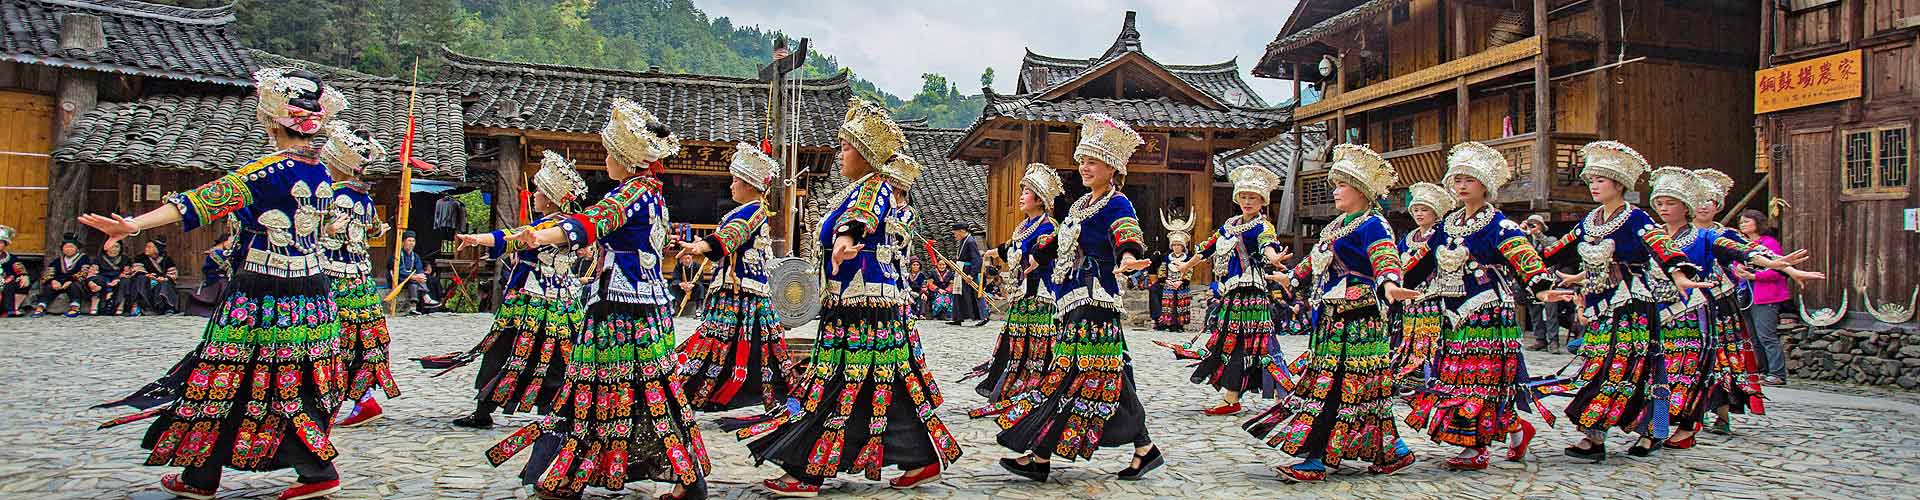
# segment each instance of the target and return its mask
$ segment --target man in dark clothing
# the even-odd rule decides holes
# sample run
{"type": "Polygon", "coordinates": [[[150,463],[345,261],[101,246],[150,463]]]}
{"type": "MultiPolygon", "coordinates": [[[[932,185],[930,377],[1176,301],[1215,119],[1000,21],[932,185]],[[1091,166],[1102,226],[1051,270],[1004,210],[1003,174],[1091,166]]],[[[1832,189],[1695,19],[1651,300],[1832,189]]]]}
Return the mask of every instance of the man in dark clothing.
{"type": "Polygon", "coordinates": [[[70,304],[65,316],[76,317],[88,297],[83,280],[76,278],[90,262],[87,256],[79,252],[80,243],[75,235],[67,233],[60,247],[61,255],[49,260],[40,283],[40,289],[32,301],[34,305],[34,316],[43,316],[49,305],[61,296],[65,296],[70,304]]]}
{"type": "Polygon", "coordinates": [[[694,258],[694,252],[680,252],[672,276],[674,316],[688,313],[698,316],[702,308],[699,304],[703,301],[706,281],[698,274],[700,265],[694,258]],[[682,310],[682,304],[688,304],[682,310]]]}
{"type": "Polygon", "coordinates": [[[403,234],[399,272],[403,293],[414,306],[414,310],[408,314],[423,312],[440,306],[440,302],[433,297],[428,285],[430,270],[415,250],[417,242],[417,232],[410,230],[403,234]]]}
{"type": "MultiPolygon", "coordinates": [[[[1524,296],[1531,325],[1531,337],[1526,346],[1527,350],[1554,352],[1559,351],[1561,343],[1557,342],[1558,332],[1564,324],[1571,326],[1571,304],[1560,302],[1541,303],[1524,296]]],[[[1521,225],[1536,248],[1545,249],[1547,245],[1554,243],[1556,239],[1546,234],[1546,215],[1536,213],[1528,217],[1521,225]]]]}
{"type": "MultiPolygon", "coordinates": [[[[954,237],[960,249],[955,261],[962,266],[961,272],[975,284],[981,283],[984,266],[984,257],[978,240],[972,236],[969,225],[963,223],[956,223],[952,227],[954,237]]],[[[972,326],[983,326],[988,322],[979,312],[981,305],[980,290],[956,275],[954,284],[956,291],[953,320],[948,324],[961,325],[963,321],[970,319],[980,320],[972,326]]]]}

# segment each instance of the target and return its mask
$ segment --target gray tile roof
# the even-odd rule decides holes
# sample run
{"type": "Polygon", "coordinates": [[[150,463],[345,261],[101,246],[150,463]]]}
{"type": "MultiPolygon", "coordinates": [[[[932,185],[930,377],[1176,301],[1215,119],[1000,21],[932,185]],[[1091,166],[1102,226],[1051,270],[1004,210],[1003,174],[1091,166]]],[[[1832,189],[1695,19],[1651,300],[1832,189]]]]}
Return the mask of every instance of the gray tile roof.
{"type": "MultiPolygon", "coordinates": [[[[1135,22],[1135,12],[1128,11],[1115,41],[1105,53],[1098,57],[1081,59],[1046,56],[1027,50],[1017,77],[1020,84],[1019,92],[1042,94],[1047,90],[1071,81],[1129,53],[1138,53],[1145,56],[1135,22]],[[1037,77],[1032,81],[1028,81],[1029,75],[1037,77]]],[[[1265,107],[1267,103],[1240,77],[1237,58],[1218,63],[1199,65],[1175,65],[1153,62],[1191,85],[1225,104],[1250,107],[1265,107]]]]}
{"type": "MultiPolygon", "coordinates": [[[[230,170],[270,152],[265,132],[255,119],[256,99],[250,90],[236,89],[222,92],[159,92],[127,102],[106,102],[79,118],[70,136],[52,153],[55,161],[132,168],[230,170]]],[[[387,80],[332,80],[327,83],[345,94],[350,105],[341,118],[371,131],[390,151],[389,157],[368,167],[370,176],[397,176],[397,157],[406,126],[409,86],[387,80]]],[[[439,167],[435,172],[415,172],[422,177],[458,180],[464,179],[467,160],[458,98],[446,87],[422,86],[416,111],[417,121],[415,157],[439,167]]]]}
{"type": "Polygon", "coordinates": [[[5,36],[0,39],[0,60],[134,75],[245,86],[252,86],[251,74],[256,67],[250,55],[239,42],[231,26],[235,19],[232,5],[201,9],[167,6],[131,0],[0,0],[0,24],[5,26],[5,36]],[[89,14],[100,18],[106,46],[91,53],[60,48],[60,16],[66,14],[89,14]]]}
{"type": "MultiPolygon", "coordinates": [[[[1245,149],[1223,152],[1215,155],[1213,174],[1216,178],[1224,178],[1232,169],[1251,164],[1265,166],[1284,179],[1287,174],[1288,169],[1292,163],[1297,145],[1293,132],[1288,131],[1275,138],[1253,146],[1251,151],[1245,149]]],[[[1323,131],[1324,126],[1302,126],[1306,149],[1302,156],[1303,162],[1317,161],[1317,155],[1325,151],[1328,140],[1323,131]]]]}
{"type": "MultiPolygon", "coordinates": [[[[1292,33],[1283,33],[1267,46],[1267,55],[1262,59],[1274,57],[1275,53],[1290,51],[1306,45],[1326,35],[1344,30],[1361,22],[1369,20],[1410,0],[1369,0],[1362,4],[1352,6],[1313,25],[1292,33]]],[[[1340,7],[1330,1],[1323,8],[1340,7]]],[[[1353,0],[1346,0],[1348,4],[1358,3],[1353,0]]]]}
{"type": "MultiPolygon", "coordinates": [[[[597,134],[604,124],[609,103],[613,97],[626,97],[645,106],[685,140],[719,142],[756,142],[769,133],[765,132],[769,94],[767,84],[756,79],[700,75],[631,71],[489,60],[442,50],[446,66],[441,80],[455,84],[466,102],[465,123],[470,126],[597,134]]],[[[846,114],[846,100],[853,95],[846,72],[828,78],[802,81],[799,142],[802,146],[831,148],[838,146],[837,127],[846,114]]]]}
{"type": "Polygon", "coordinates": [[[1287,126],[1291,120],[1291,108],[1254,108],[1231,106],[1226,110],[1217,110],[1194,104],[1181,103],[1167,98],[1141,99],[1069,98],[1053,101],[1036,100],[1034,94],[1012,96],[986,94],[986,106],[980,121],[1003,117],[1022,120],[1072,124],[1081,115],[1097,112],[1108,114],[1136,127],[1268,129],[1287,126]]]}
{"type": "MultiPolygon", "coordinates": [[[[945,155],[966,135],[966,130],[929,128],[908,126],[903,128],[908,138],[908,152],[923,163],[925,170],[912,189],[912,203],[919,215],[913,227],[916,233],[934,241],[937,249],[950,257],[955,250],[951,229],[954,222],[967,223],[983,230],[987,227],[987,166],[950,159],[945,155]]],[[[820,218],[837,200],[829,199],[850,181],[835,174],[828,177],[825,183],[814,185],[802,228],[816,227],[820,218]]],[[[916,255],[925,252],[916,247],[916,255]]]]}

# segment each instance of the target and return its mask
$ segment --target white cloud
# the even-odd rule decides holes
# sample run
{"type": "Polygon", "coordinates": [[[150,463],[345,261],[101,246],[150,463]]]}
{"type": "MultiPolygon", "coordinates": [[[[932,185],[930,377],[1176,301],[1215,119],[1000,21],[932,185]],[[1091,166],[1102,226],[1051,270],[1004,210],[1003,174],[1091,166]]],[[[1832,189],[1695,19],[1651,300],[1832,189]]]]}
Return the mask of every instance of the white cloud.
{"type": "Polygon", "coordinates": [[[1045,55],[1076,58],[1097,56],[1112,43],[1127,10],[1135,10],[1145,52],[1164,64],[1209,64],[1237,57],[1244,78],[1271,104],[1290,98],[1290,82],[1254,77],[1247,73],[1279,30],[1297,0],[1082,0],[1060,1],[1012,0],[972,0],[929,2],[886,2],[863,0],[827,0],[769,2],[762,0],[696,0],[696,5],[712,17],[729,17],[735,25],[781,30],[791,36],[812,37],[814,46],[889,92],[908,98],[919,90],[923,73],[941,73],[967,93],[978,93],[978,76],[987,66],[996,69],[995,91],[1013,92],[1013,77],[1026,48],[1045,55]]]}

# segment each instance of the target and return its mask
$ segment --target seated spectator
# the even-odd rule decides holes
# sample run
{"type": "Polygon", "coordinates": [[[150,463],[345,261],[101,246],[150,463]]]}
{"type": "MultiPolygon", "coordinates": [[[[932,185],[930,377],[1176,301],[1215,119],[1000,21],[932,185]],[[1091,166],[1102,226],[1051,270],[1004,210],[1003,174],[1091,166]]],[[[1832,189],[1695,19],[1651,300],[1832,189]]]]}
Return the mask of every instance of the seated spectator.
{"type": "Polygon", "coordinates": [[[15,232],[13,228],[6,226],[0,226],[0,317],[16,317],[22,315],[21,308],[27,303],[26,296],[31,289],[31,278],[25,263],[8,252],[15,232]]]}
{"type": "Polygon", "coordinates": [[[440,302],[434,298],[428,285],[430,270],[415,250],[417,235],[415,231],[409,230],[404,233],[401,245],[401,254],[398,273],[402,281],[403,295],[413,306],[406,314],[411,315],[428,312],[441,306],[440,302]]]}
{"type": "Polygon", "coordinates": [[[34,305],[33,317],[43,316],[50,303],[62,296],[68,299],[69,306],[65,316],[70,317],[78,316],[81,305],[86,302],[86,289],[76,278],[89,263],[89,259],[79,252],[80,243],[75,235],[68,233],[60,246],[61,255],[48,263],[42,277],[40,288],[32,301],[34,305]]]}
{"type": "Polygon", "coordinates": [[[175,300],[175,287],[178,277],[178,267],[165,252],[166,242],[162,239],[156,238],[145,243],[144,252],[139,258],[135,259],[136,267],[143,271],[133,277],[134,289],[124,298],[136,302],[137,307],[132,315],[138,316],[142,314],[165,315],[178,312],[175,300]]]}
{"type": "Polygon", "coordinates": [[[125,254],[123,241],[115,241],[102,247],[100,254],[92,258],[92,262],[98,269],[91,279],[87,288],[94,297],[88,313],[94,315],[118,315],[133,307],[132,301],[127,299],[131,280],[126,279],[131,272],[133,260],[125,254]]]}

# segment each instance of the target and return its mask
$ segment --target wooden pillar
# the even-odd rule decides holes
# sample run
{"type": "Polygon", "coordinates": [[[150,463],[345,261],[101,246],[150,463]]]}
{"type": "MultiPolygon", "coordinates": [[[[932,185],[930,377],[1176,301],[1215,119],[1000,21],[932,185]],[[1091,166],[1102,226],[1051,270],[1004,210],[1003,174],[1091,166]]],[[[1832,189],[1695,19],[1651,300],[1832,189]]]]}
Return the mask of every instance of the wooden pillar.
{"type": "MultiPolygon", "coordinates": [[[[85,241],[93,231],[84,231],[76,219],[86,207],[90,184],[88,166],[56,161],[49,164],[47,200],[47,218],[45,222],[45,256],[59,255],[58,246],[66,233],[75,233],[85,241]]],[[[61,69],[58,91],[55,130],[55,145],[64,142],[77,119],[97,106],[98,98],[99,73],[76,69],[61,69]]],[[[104,48],[105,42],[100,19],[95,15],[70,13],[59,15],[61,51],[76,51],[90,54],[104,48]]]]}
{"type": "MultiPolygon", "coordinates": [[[[1455,83],[1455,124],[1452,142],[1457,143],[1470,140],[1470,97],[1465,77],[1458,77],[1455,83]]],[[[1468,48],[1466,11],[1464,4],[1456,1],[1449,4],[1452,21],[1452,59],[1458,59],[1466,56],[1468,48]]]]}
{"type": "MultiPolygon", "coordinates": [[[[1335,73],[1335,92],[1330,95],[1324,95],[1323,98],[1329,98],[1345,93],[1346,87],[1347,62],[1344,51],[1335,56],[1338,63],[1335,73]]],[[[1346,110],[1340,109],[1335,116],[1335,128],[1330,130],[1330,144],[1343,144],[1346,140],[1346,110]]]]}
{"type": "MultiPolygon", "coordinates": [[[[1297,183],[1299,171],[1303,165],[1304,145],[1301,135],[1301,128],[1297,120],[1291,120],[1288,133],[1292,135],[1294,150],[1283,186],[1281,201],[1276,220],[1277,230],[1284,234],[1298,234],[1299,226],[1296,221],[1299,190],[1297,183]]],[[[1300,73],[1304,68],[1293,64],[1293,74],[1292,88],[1297,106],[1301,93],[1300,73]]]]}
{"type": "MultiPolygon", "coordinates": [[[[1590,76],[1596,107],[1596,131],[1601,139],[1612,139],[1612,120],[1611,103],[1612,99],[1610,83],[1613,79],[1611,75],[1614,69],[1608,68],[1596,72],[1590,76]]],[[[1614,40],[1615,32],[1610,26],[1616,26],[1614,20],[1609,17],[1612,13],[1608,2],[1593,2],[1594,15],[1600,26],[1600,43],[1596,46],[1595,57],[1596,65],[1604,67],[1609,63],[1607,56],[1616,42],[1625,43],[1614,40]]]]}
{"type": "Polygon", "coordinates": [[[1534,31],[1539,40],[1540,50],[1535,59],[1534,77],[1535,126],[1533,183],[1536,191],[1531,209],[1538,210],[1545,207],[1551,192],[1548,182],[1553,168],[1552,113],[1550,102],[1551,83],[1548,53],[1551,38],[1550,34],[1546,0],[1533,0],[1533,13],[1534,31]]]}
{"type": "Polygon", "coordinates": [[[493,225],[497,228],[512,228],[531,221],[519,221],[520,201],[520,192],[531,187],[523,184],[525,149],[521,137],[514,135],[502,135],[493,137],[499,148],[499,159],[493,207],[494,218],[493,225]]]}
{"type": "MultiPolygon", "coordinates": [[[[768,186],[779,193],[768,193],[767,202],[780,218],[780,222],[772,227],[771,234],[775,241],[774,250],[777,255],[785,257],[797,255],[799,247],[795,235],[805,232],[796,228],[797,196],[792,186],[783,185],[778,187],[768,186]]],[[[771,89],[769,105],[772,143],[776,149],[771,156],[778,159],[788,158],[786,128],[785,76],[776,74],[770,80],[771,89]]],[[[799,171],[791,161],[780,161],[783,181],[794,179],[799,171]]]]}

